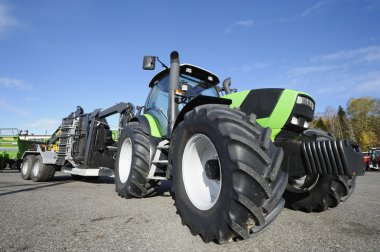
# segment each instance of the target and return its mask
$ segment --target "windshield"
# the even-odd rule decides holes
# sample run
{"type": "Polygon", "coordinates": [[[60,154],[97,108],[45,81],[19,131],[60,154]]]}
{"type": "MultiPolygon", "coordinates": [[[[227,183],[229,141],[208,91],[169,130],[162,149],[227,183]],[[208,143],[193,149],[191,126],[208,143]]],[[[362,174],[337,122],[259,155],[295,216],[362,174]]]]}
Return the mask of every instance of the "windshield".
{"type": "Polygon", "coordinates": [[[210,83],[204,81],[185,74],[181,74],[179,80],[180,85],[183,84],[188,84],[186,95],[189,99],[190,100],[195,97],[199,95],[211,96],[216,97],[218,96],[215,86],[210,83]]]}

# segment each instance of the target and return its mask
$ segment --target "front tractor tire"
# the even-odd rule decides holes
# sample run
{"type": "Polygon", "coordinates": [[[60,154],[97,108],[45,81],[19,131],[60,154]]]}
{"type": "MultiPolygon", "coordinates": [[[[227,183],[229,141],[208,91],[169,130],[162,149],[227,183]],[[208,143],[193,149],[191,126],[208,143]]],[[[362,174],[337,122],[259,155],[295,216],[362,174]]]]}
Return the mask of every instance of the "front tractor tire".
{"type": "Polygon", "coordinates": [[[283,196],[284,196],[286,203],[286,207],[294,210],[298,210],[306,212],[321,212],[336,207],[348,199],[354,191],[356,184],[356,177],[348,178],[348,176],[328,175],[308,175],[298,178],[289,178],[289,182],[286,190],[283,196]]]}
{"type": "Polygon", "coordinates": [[[150,147],[150,141],[149,136],[144,133],[141,127],[138,123],[132,122],[124,129],[119,140],[115,166],[115,190],[121,197],[128,198],[140,198],[148,196],[154,193],[155,189],[156,189],[154,181],[149,181],[147,177],[149,173],[150,147]]]}
{"type": "MultiPolygon", "coordinates": [[[[288,208],[305,212],[321,212],[336,207],[348,199],[352,194],[355,189],[356,183],[356,177],[352,177],[341,175],[327,175],[309,174],[309,175],[294,177],[289,177],[288,184],[283,196],[285,200],[285,206],[288,208]]],[[[315,141],[336,140],[333,136],[319,129],[314,129],[303,132],[310,140],[315,141]]]]}
{"type": "Polygon", "coordinates": [[[47,182],[52,180],[55,174],[55,166],[51,165],[44,164],[41,155],[38,155],[33,158],[32,164],[31,175],[31,177],[32,181],[37,182],[47,182]]]}
{"type": "Polygon", "coordinates": [[[184,119],[173,132],[172,141],[170,147],[170,163],[173,181],[172,189],[175,205],[184,225],[188,226],[193,235],[200,235],[204,242],[214,241],[221,243],[243,239],[247,239],[263,230],[275,219],[283,208],[284,202],[282,195],[287,183],[287,174],[280,169],[283,155],[282,149],[274,146],[270,139],[271,131],[268,127],[264,129],[257,124],[254,115],[249,116],[237,109],[230,109],[227,105],[200,105],[186,114],[184,119]]]}

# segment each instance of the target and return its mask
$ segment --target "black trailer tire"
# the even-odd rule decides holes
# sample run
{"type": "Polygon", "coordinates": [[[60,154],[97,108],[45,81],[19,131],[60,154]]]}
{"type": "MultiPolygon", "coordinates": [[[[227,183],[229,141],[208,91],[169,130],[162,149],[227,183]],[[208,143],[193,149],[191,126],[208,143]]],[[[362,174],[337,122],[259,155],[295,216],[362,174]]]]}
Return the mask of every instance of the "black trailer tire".
{"type": "Polygon", "coordinates": [[[268,127],[264,129],[256,123],[255,116],[246,114],[237,109],[232,109],[224,105],[209,104],[199,106],[186,114],[184,119],[173,132],[169,155],[169,162],[173,180],[172,193],[175,205],[184,225],[188,226],[193,235],[200,235],[204,242],[214,241],[220,243],[249,238],[264,230],[278,215],[283,208],[284,202],[282,195],[287,183],[287,174],[280,169],[283,155],[282,149],[275,146],[270,139],[271,131],[268,127]],[[208,197],[203,197],[207,191],[211,192],[208,197]],[[205,188],[203,192],[196,192],[200,188],[205,188]]]}
{"type": "MultiPolygon", "coordinates": [[[[356,183],[356,177],[349,178],[348,176],[338,175],[307,175],[300,178],[295,178],[289,177],[288,185],[283,196],[285,200],[285,207],[295,210],[299,210],[305,212],[321,212],[336,207],[348,199],[352,194],[355,189],[356,183]]],[[[318,129],[309,130],[314,133],[307,136],[310,139],[314,141],[335,140],[335,138],[330,134],[318,129]]]]}
{"type": "Polygon", "coordinates": [[[141,127],[138,123],[130,123],[124,129],[120,137],[117,151],[115,167],[115,190],[121,197],[128,198],[140,198],[148,196],[156,190],[155,185],[155,181],[149,181],[147,178],[149,173],[150,147],[150,140],[148,135],[144,133],[141,127]]]}
{"type": "Polygon", "coordinates": [[[22,163],[21,166],[21,176],[23,180],[30,180],[31,178],[31,173],[33,162],[34,157],[33,155],[29,155],[24,158],[22,163]]]}
{"type": "Polygon", "coordinates": [[[43,164],[43,160],[41,156],[42,155],[38,155],[33,158],[32,164],[31,175],[31,177],[32,181],[37,182],[47,182],[52,180],[54,176],[56,170],[54,165],[43,164]]]}

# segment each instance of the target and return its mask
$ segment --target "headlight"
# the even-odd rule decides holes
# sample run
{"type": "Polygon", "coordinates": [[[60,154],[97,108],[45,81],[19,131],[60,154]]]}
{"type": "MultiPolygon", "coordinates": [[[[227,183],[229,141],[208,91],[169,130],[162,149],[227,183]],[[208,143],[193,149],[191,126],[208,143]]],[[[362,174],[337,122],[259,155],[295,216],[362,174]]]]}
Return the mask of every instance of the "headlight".
{"type": "Polygon", "coordinates": [[[310,122],[306,121],[306,119],[304,118],[298,118],[294,116],[293,116],[291,120],[291,124],[299,126],[305,128],[309,128],[310,126],[310,122]]]}
{"type": "Polygon", "coordinates": [[[314,110],[314,106],[315,106],[313,101],[308,98],[302,96],[298,96],[297,99],[296,103],[299,104],[303,104],[310,107],[313,111],[314,110]]]}

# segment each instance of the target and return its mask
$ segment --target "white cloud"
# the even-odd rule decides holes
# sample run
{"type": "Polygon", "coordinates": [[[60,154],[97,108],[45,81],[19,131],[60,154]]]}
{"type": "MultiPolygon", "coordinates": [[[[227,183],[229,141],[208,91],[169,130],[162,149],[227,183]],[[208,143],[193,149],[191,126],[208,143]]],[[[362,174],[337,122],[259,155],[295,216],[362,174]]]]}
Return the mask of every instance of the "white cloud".
{"type": "Polygon", "coordinates": [[[14,113],[21,116],[26,116],[30,115],[29,111],[25,109],[22,109],[18,107],[8,103],[6,100],[0,98],[0,110],[2,110],[8,112],[14,113]]]}
{"type": "Polygon", "coordinates": [[[380,74],[379,70],[374,72],[369,72],[356,74],[354,73],[352,74],[348,73],[345,75],[341,75],[339,79],[337,78],[334,79],[334,83],[328,83],[328,85],[323,86],[319,87],[316,91],[317,93],[322,95],[335,94],[340,94],[338,95],[347,98],[355,96],[365,96],[369,95],[377,98],[377,90],[380,90],[380,74]]]}
{"type": "Polygon", "coordinates": [[[335,0],[323,0],[318,2],[314,5],[305,10],[301,15],[303,17],[305,17],[311,14],[320,10],[325,6],[329,4],[332,4],[336,2],[335,0]]]}
{"type": "Polygon", "coordinates": [[[311,74],[320,73],[332,70],[338,68],[335,66],[305,66],[303,67],[297,67],[288,71],[289,76],[294,77],[298,76],[311,74]]]}
{"type": "Polygon", "coordinates": [[[27,129],[35,134],[46,134],[44,133],[50,134],[54,132],[60,125],[61,124],[61,120],[59,120],[51,118],[43,118],[39,119],[29,123],[24,123],[19,127],[26,130],[27,129]]]}
{"type": "Polygon", "coordinates": [[[232,30],[236,28],[237,27],[251,27],[255,25],[253,24],[255,24],[253,20],[247,19],[248,20],[243,20],[237,21],[230,25],[225,29],[225,33],[228,34],[232,32],[232,30]]]}
{"type": "Polygon", "coordinates": [[[333,4],[337,1],[335,0],[322,0],[311,6],[303,11],[303,12],[295,14],[293,17],[283,18],[280,19],[279,22],[289,22],[294,21],[299,19],[304,18],[313,14],[317,12],[322,10],[326,6],[330,4],[333,4]]]}
{"type": "Polygon", "coordinates": [[[58,128],[61,122],[60,120],[54,119],[45,118],[41,118],[33,122],[24,124],[23,127],[27,128],[31,128],[43,130],[54,129],[58,128]]]}
{"type": "Polygon", "coordinates": [[[328,54],[321,56],[316,57],[311,59],[312,62],[318,62],[339,61],[345,61],[350,60],[358,62],[367,62],[380,61],[380,46],[367,46],[369,47],[359,48],[360,49],[347,50],[339,51],[334,53],[328,54]]]}
{"type": "Polygon", "coordinates": [[[360,75],[358,80],[355,82],[357,83],[355,86],[356,93],[373,93],[374,96],[378,98],[379,96],[380,95],[376,93],[380,90],[380,71],[375,71],[377,72],[370,72],[360,75]]]}
{"type": "Polygon", "coordinates": [[[239,67],[234,67],[229,70],[233,72],[249,73],[253,72],[255,72],[253,71],[266,68],[270,65],[269,63],[261,62],[255,62],[253,63],[248,65],[244,65],[239,67]]]}
{"type": "Polygon", "coordinates": [[[366,6],[367,10],[370,12],[375,10],[380,7],[380,3],[379,2],[375,2],[373,3],[372,3],[366,6]]]}
{"type": "Polygon", "coordinates": [[[380,46],[370,46],[351,50],[343,50],[311,58],[307,63],[288,70],[287,75],[288,81],[292,87],[299,89],[307,89],[311,92],[315,93],[321,97],[330,97],[333,99],[340,99],[344,100],[353,97],[367,96],[380,97],[376,90],[380,90],[380,46]]]}
{"type": "Polygon", "coordinates": [[[28,90],[32,89],[32,85],[27,83],[26,81],[18,79],[11,78],[5,77],[0,77],[0,87],[13,88],[17,88],[23,90],[28,90]]]}
{"type": "Polygon", "coordinates": [[[18,26],[19,24],[19,22],[9,13],[9,9],[2,3],[0,1],[0,34],[4,32],[11,27],[18,26]]]}

